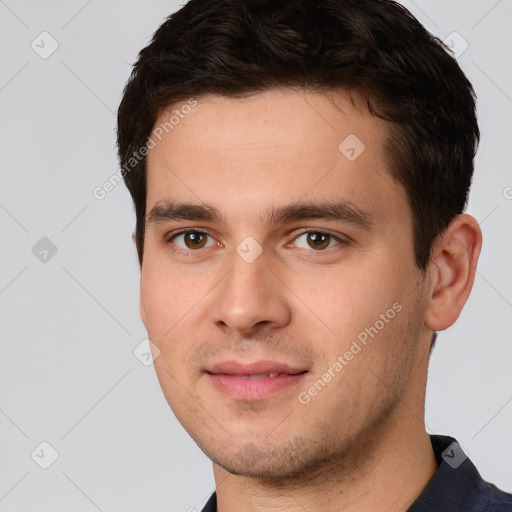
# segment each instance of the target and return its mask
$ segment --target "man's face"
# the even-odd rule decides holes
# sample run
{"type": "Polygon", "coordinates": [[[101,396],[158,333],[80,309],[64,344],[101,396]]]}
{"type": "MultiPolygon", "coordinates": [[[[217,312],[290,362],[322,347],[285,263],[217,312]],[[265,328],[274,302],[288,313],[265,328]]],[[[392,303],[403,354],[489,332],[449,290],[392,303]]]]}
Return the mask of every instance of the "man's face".
{"type": "MultiPolygon", "coordinates": [[[[213,461],[233,473],[274,478],[292,476],[348,452],[371,429],[383,424],[412,385],[418,387],[411,370],[418,366],[417,341],[430,336],[423,324],[423,276],[414,263],[412,219],[405,192],[390,175],[383,153],[388,126],[351,102],[348,92],[339,91],[332,95],[272,90],[244,99],[206,95],[150,150],[147,161],[147,223],[141,279],[141,315],[150,339],[161,351],[154,363],[165,397],[182,425],[213,461]],[[317,205],[342,205],[329,210],[336,215],[315,214],[317,205]],[[219,216],[198,215],[205,207],[219,216]],[[182,202],[199,208],[178,209],[182,202]],[[289,208],[301,204],[310,208],[289,208]]],[[[166,122],[171,114],[166,111],[154,126],[166,122]]]]}

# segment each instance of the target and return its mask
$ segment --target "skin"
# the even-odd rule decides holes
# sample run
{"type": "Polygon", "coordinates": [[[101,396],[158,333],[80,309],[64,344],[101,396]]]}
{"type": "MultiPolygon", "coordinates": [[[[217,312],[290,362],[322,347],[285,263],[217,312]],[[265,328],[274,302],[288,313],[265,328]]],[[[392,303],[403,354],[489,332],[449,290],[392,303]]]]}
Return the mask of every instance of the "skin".
{"type": "MultiPolygon", "coordinates": [[[[404,189],[390,176],[384,146],[390,125],[369,115],[355,94],[341,90],[324,93],[274,89],[241,99],[209,95],[198,98],[198,104],[147,155],[147,213],[164,200],[213,205],[227,223],[178,219],[147,223],[141,278],[141,317],[154,346],[156,372],[167,401],[184,428],[213,461],[219,511],[405,511],[427,485],[437,468],[423,416],[431,334],[454,324],[471,291],[482,235],[474,217],[458,215],[435,243],[426,273],[419,271],[414,260],[411,212],[404,189]],[[271,359],[310,370],[299,385],[260,401],[234,400],[213,387],[205,370],[218,361],[235,360],[241,363],[271,359]],[[345,200],[372,216],[373,224],[366,228],[344,220],[306,219],[272,225],[259,218],[267,209],[304,201],[319,202],[345,200]],[[345,366],[306,405],[297,400],[300,393],[308,390],[366,328],[372,326],[397,302],[402,308],[345,366]],[[351,133],[365,144],[365,150],[351,162],[337,147],[351,133]],[[263,252],[250,264],[235,249],[248,235],[256,240],[263,252]],[[321,250],[311,242],[306,231],[331,233],[321,250]],[[183,235],[173,236],[184,227],[203,232],[202,244],[183,235]]],[[[165,111],[155,125],[169,118],[165,111]]]]}

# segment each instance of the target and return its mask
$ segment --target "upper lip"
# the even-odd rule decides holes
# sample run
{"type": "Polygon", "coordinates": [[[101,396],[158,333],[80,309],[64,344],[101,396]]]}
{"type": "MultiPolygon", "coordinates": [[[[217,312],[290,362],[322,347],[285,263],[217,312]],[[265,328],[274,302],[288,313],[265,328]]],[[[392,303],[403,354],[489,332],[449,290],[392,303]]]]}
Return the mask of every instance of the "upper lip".
{"type": "Polygon", "coordinates": [[[307,370],[303,368],[293,367],[287,364],[269,360],[262,360],[251,363],[239,363],[235,361],[226,361],[217,363],[208,368],[206,371],[211,374],[222,374],[242,376],[249,375],[258,375],[274,373],[281,374],[298,374],[307,371],[307,370]]]}

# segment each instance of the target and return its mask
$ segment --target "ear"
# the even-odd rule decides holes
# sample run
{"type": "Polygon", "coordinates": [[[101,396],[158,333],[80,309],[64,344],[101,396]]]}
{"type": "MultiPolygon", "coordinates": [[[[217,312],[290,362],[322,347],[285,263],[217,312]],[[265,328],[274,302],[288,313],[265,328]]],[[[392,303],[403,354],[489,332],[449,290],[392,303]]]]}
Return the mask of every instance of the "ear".
{"type": "Polygon", "coordinates": [[[473,284],[482,243],[482,234],[478,223],[475,218],[468,214],[462,214],[455,217],[434,244],[431,259],[427,269],[429,284],[427,302],[428,302],[424,321],[426,326],[434,331],[444,330],[453,324],[457,319],[470,294],[473,284]]]}
{"type": "Polygon", "coordinates": [[[132,240],[135,245],[136,245],[136,233],[137,232],[133,231],[132,236],[132,240]]]}

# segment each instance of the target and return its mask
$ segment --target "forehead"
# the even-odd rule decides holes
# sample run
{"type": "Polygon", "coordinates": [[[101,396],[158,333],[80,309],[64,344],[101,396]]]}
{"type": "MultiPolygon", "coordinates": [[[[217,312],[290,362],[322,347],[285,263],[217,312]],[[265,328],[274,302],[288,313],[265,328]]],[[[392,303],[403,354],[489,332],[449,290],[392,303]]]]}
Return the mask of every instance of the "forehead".
{"type": "Polygon", "coordinates": [[[283,153],[283,157],[302,155],[318,159],[320,150],[329,155],[338,150],[338,145],[350,134],[364,138],[371,144],[382,142],[379,138],[385,130],[385,123],[370,115],[361,97],[354,92],[341,89],[321,93],[279,88],[275,88],[240,98],[209,94],[177,104],[163,111],[155,123],[155,130],[160,130],[162,139],[172,138],[177,142],[196,145],[200,149],[211,147],[217,154],[227,149],[236,157],[236,150],[257,152],[261,149],[279,146],[281,152],[288,151],[292,154],[283,153]],[[316,149],[312,155],[310,149],[316,149]],[[373,140],[367,139],[370,134],[373,140]],[[191,134],[193,139],[187,140],[191,134]]]}
{"type": "Polygon", "coordinates": [[[266,209],[268,205],[286,204],[300,200],[347,200],[365,210],[393,200],[398,205],[405,200],[404,192],[388,171],[384,150],[388,127],[386,123],[370,115],[360,97],[348,91],[340,90],[323,93],[281,89],[274,89],[243,98],[234,98],[217,95],[207,95],[175,105],[163,112],[155,124],[154,132],[160,128],[159,137],[152,135],[155,145],[148,153],[147,212],[160,201],[176,200],[217,205],[220,211],[235,210],[240,214],[255,213],[256,209],[266,209]],[[174,123],[168,122],[172,115],[174,123]]]}

